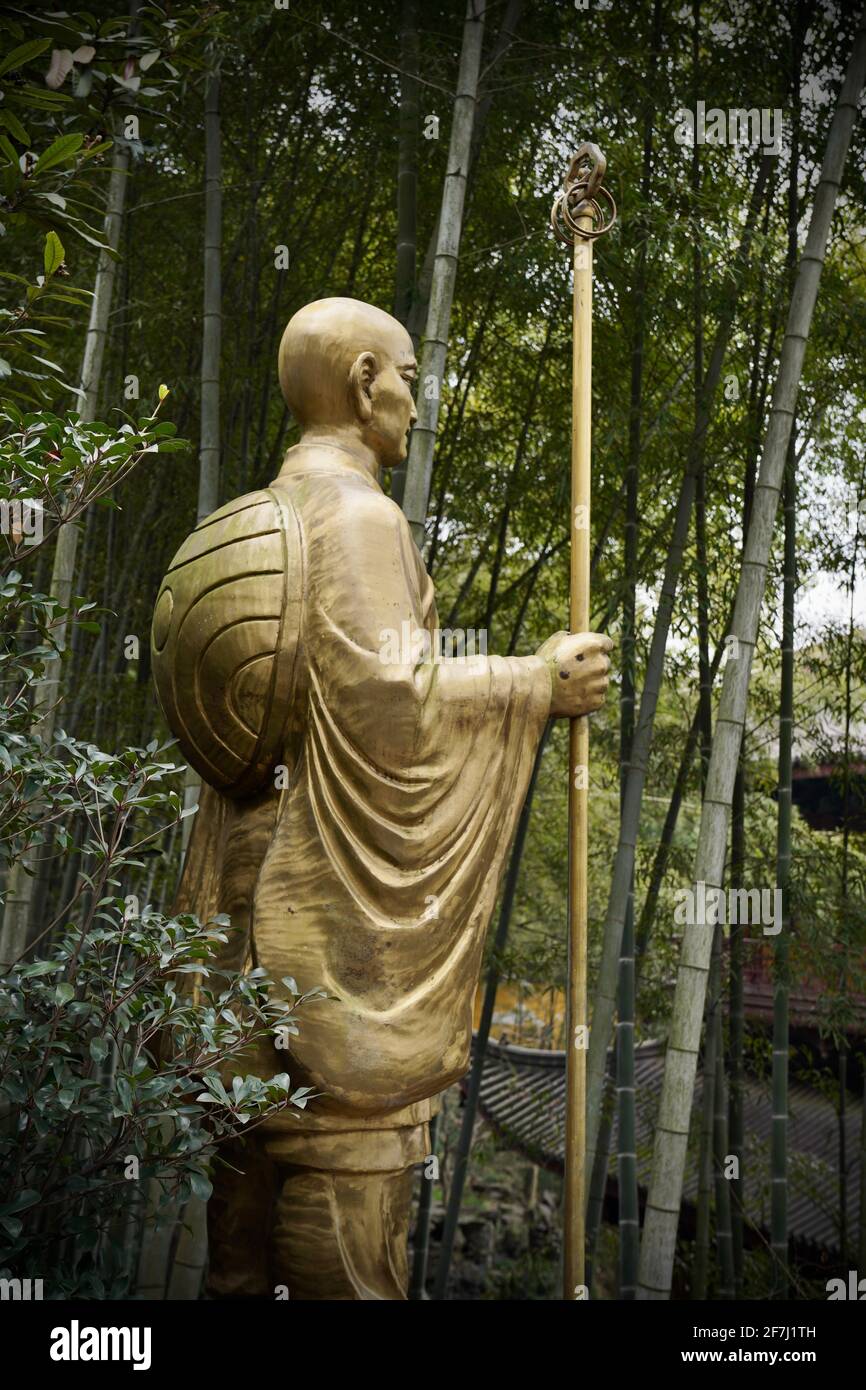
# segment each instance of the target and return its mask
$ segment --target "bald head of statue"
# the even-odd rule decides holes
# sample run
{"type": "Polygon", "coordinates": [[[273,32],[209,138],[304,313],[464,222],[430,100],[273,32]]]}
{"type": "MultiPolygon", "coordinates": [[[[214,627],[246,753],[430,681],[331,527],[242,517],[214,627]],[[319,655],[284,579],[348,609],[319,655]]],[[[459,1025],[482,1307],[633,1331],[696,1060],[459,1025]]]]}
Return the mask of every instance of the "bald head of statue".
{"type": "Polygon", "coordinates": [[[304,436],[339,436],[353,438],[372,450],[379,465],[390,468],[402,463],[407,456],[409,431],[417,418],[411,390],[418,370],[411,338],[399,322],[384,311],[355,299],[334,297],[311,302],[295,314],[286,327],[279,350],[279,378],[284,398],[300,425],[304,436]]]}

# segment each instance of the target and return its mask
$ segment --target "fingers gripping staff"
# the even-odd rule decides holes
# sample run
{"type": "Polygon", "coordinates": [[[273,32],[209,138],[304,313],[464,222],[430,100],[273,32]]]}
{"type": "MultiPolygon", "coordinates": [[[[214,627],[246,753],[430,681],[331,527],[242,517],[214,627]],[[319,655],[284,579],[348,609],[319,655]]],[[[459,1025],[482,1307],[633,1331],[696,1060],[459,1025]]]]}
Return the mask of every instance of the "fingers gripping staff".
{"type": "MultiPolygon", "coordinates": [[[[576,151],[550,217],[556,238],[573,248],[573,378],[572,401],[570,606],[571,632],[585,634],[589,626],[591,427],[592,241],[612,227],[616,217],[615,202],[602,184],[607,162],[597,146],[587,142],[576,151]]],[[[572,712],[569,742],[569,878],[567,1074],[565,1166],[564,1295],[566,1299],[584,1298],[585,1233],[586,1055],[588,1044],[587,994],[587,894],[588,712],[602,702],[603,686],[585,713],[572,712]]],[[[604,647],[583,652],[584,662],[598,659],[604,647]]],[[[583,640],[562,636],[560,655],[565,656],[566,643],[583,640]]],[[[567,672],[570,662],[565,659],[560,669],[567,672]]],[[[598,682],[607,681],[600,669],[598,682]]],[[[579,659],[579,651],[567,655],[579,659]]]]}

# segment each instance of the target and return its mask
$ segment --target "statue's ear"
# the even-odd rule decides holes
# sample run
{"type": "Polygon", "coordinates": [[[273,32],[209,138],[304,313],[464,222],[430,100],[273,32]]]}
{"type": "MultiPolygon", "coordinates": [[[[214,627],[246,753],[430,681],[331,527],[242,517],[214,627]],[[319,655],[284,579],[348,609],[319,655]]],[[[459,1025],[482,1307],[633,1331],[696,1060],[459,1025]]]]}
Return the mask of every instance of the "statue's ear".
{"type": "Polygon", "coordinates": [[[372,411],[371,388],[377,374],[377,365],[375,355],[369,351],[360,354],[351,367],[349,377],[349,389],[354,408],[360,420],[364,423],[370,422],[372,411]]]}

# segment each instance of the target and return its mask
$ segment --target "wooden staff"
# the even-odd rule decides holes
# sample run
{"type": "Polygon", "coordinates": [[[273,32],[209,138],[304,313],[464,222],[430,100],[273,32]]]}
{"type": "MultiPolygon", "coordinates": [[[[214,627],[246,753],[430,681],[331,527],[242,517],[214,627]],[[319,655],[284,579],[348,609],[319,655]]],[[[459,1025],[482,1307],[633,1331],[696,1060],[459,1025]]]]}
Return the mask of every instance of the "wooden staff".
{"type": "MultiPolygon", "coordinates": [[[[607,162],[597,146],[587,142],[576,151],[551,214],[553,233],[572,249],[574,270],[571,488],[570,624],[573,633],[589,630],[591,454],[592,247],[594,239],[611,228],[617,213],[612,197],[601,185],[607,162]]],[[[587,1010],[587,850],[589,733],[587,716],[570,720],[569,743],[569,858],[565,1188],[563,1244],[564,1298],[585,1298],[586,1100],[586,1060],[589,1037],[587,1010]]]]}

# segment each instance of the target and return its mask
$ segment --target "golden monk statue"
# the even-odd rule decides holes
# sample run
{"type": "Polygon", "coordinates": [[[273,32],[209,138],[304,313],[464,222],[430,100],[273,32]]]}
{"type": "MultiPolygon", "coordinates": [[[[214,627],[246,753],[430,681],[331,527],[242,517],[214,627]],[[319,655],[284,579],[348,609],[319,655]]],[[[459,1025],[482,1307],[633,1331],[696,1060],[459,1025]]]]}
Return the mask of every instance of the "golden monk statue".
{"type": "MultiPolygon", "coordinates": [[[[323,1094],[302,1113],[286,1109],[236,1145],[217,1169],[209,1208],[210,1292],[214,1297],[273,1296],[282,1285],[292,1298],[403,1299],[407,1289],[407,1235],[413,1169],[429,1152],[428,1124],[440,1094],[469,1068],[472,1008],[486,929],[542,730],[549,715],[578,716],[599,708],[607,685],[607,637],[558,633],[532,657],[438,656],[435,592],[402,511],[382,491],[378,474],[406,458],[416,365],[410,336],[389,314],[352,299],[330,298],[307,305],[288,323],[279,352],[279,383],[302,432],[270,487],[230,503],[200,524],[177,554],[160,591],[153,624],[154,677],[167,720],[204,781],[177,907],[203,918],[228,912],[234,928],[222,963],[231,968],[263,966],[275,981],[291,975],[303,990],[322,986],[329,997],[305,1004],[287,1064],[294,1084],[310,1084],[323,1094]]],[[[285,1068],[286,1054],[264,1044],[247,1069],[267,1077],[285,1068]]]]}

